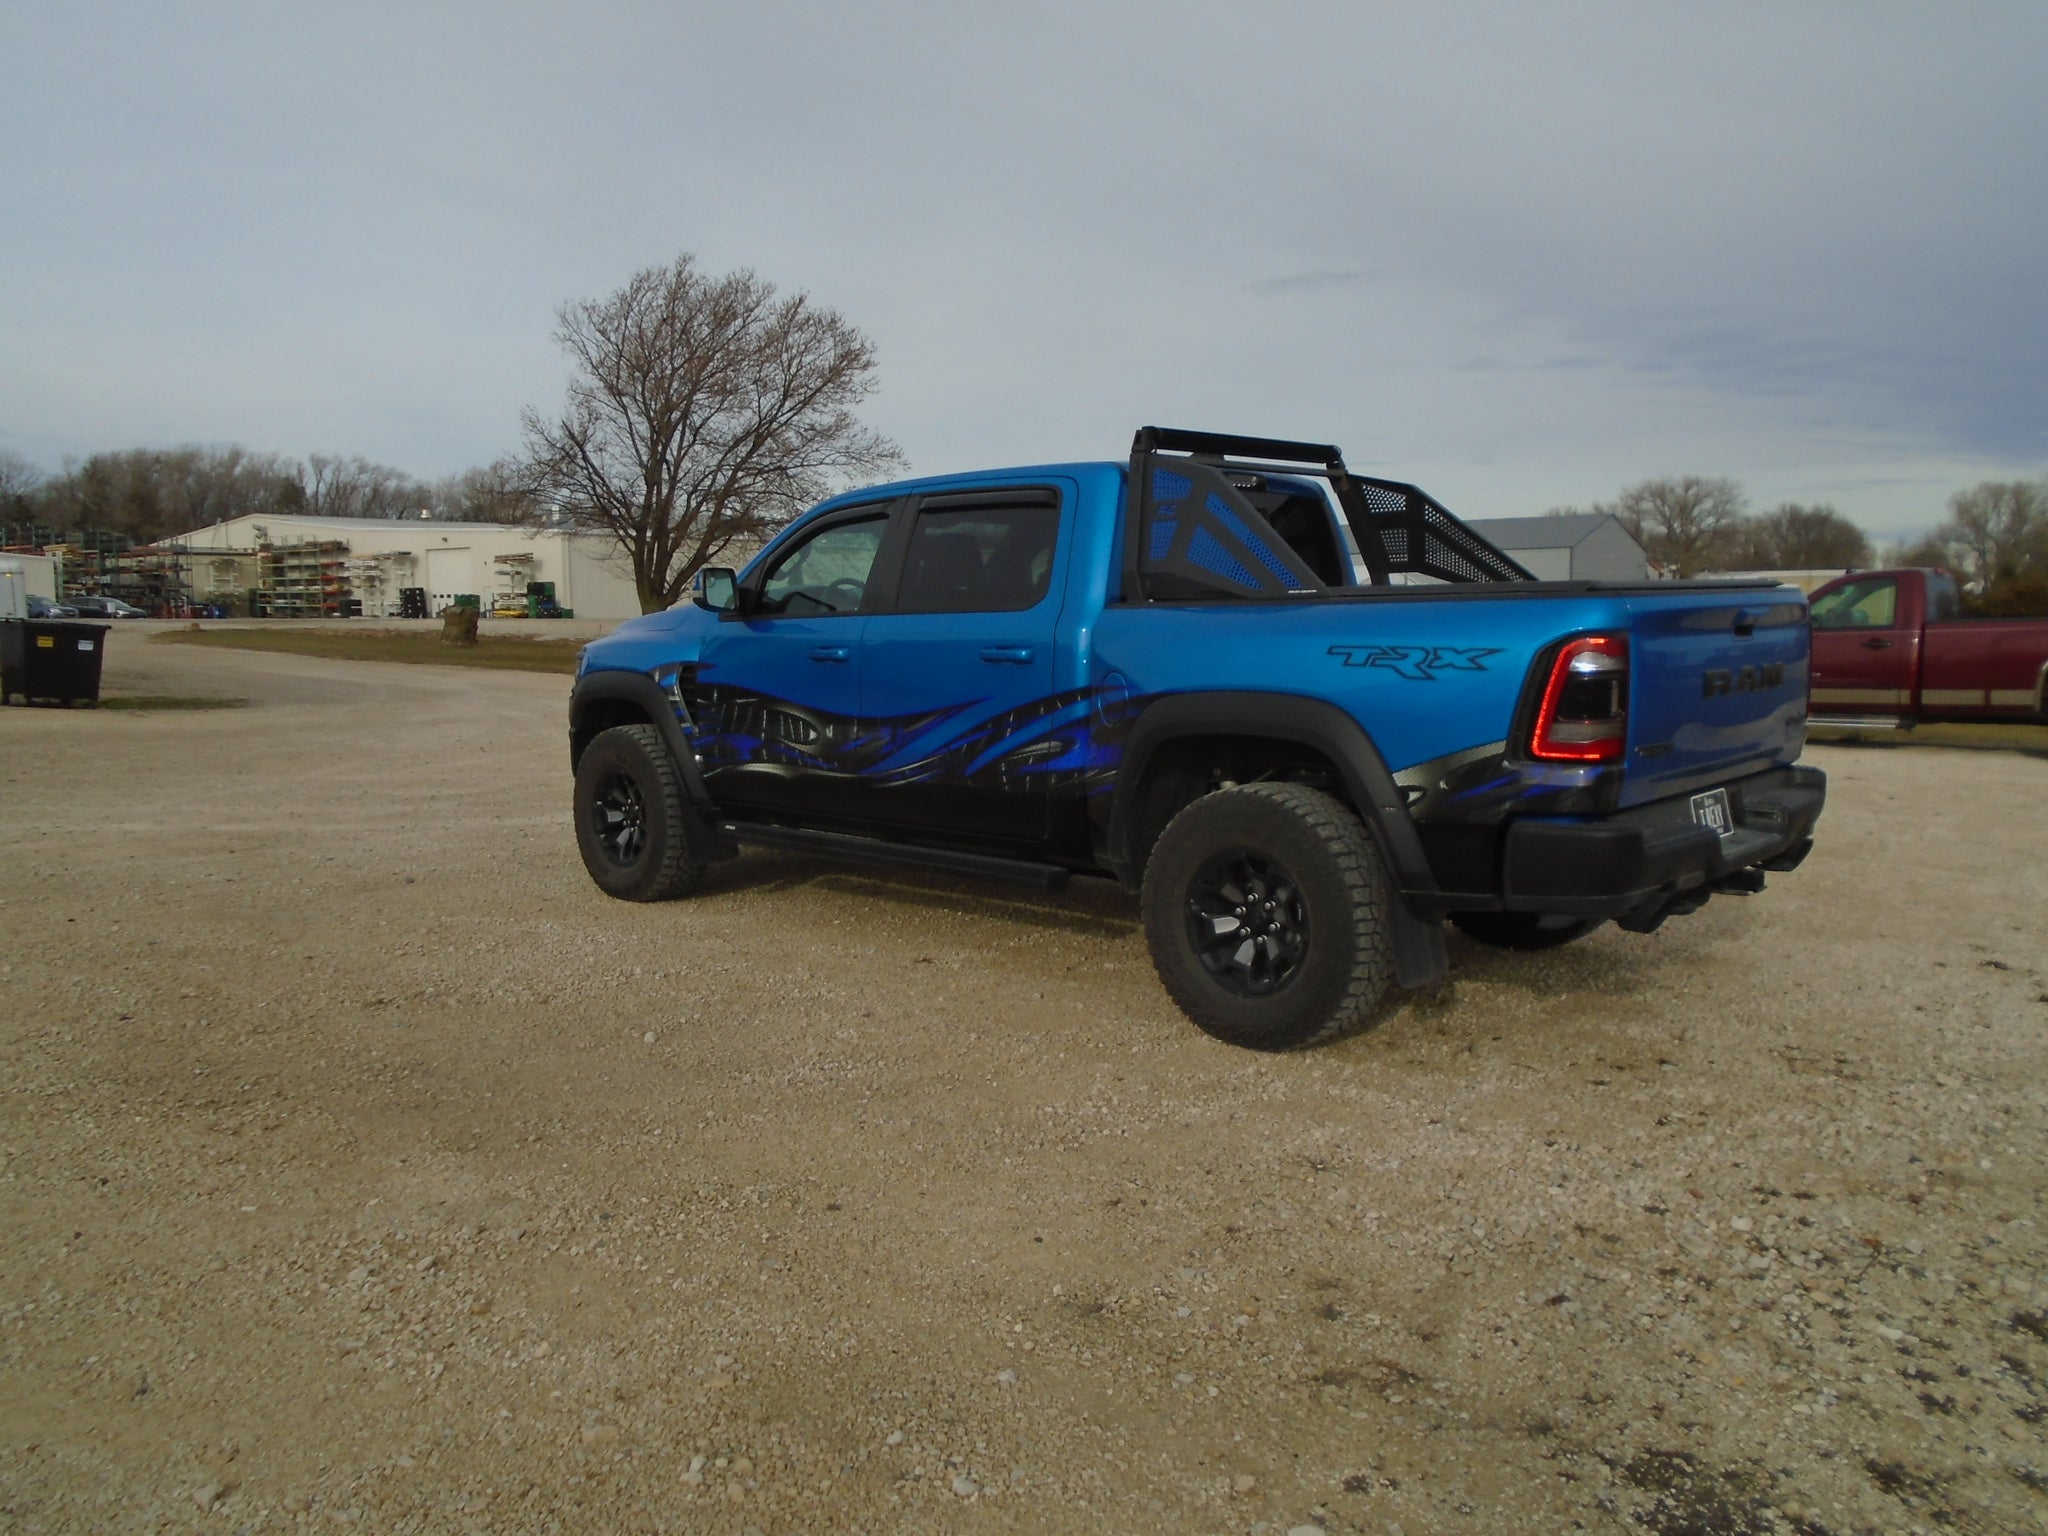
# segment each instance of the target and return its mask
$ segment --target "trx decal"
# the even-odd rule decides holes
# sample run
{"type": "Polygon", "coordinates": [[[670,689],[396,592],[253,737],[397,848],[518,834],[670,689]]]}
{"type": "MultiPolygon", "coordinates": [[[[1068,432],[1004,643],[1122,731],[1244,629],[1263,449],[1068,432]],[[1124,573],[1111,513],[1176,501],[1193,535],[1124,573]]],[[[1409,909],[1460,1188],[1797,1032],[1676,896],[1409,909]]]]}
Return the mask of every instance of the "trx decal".
{"type": "Polygon", "coordinates": [[[1342,657],[1345,667],[1377,667],[1393,671],[1396,675],[1413,680],[1433,681],[1442,671],[1484,671],[1486,658],[1500,654],[1500,648],[1470,648],[1435,646],[1340,645],[1329,646],[1328,654],[1342,657]]]}

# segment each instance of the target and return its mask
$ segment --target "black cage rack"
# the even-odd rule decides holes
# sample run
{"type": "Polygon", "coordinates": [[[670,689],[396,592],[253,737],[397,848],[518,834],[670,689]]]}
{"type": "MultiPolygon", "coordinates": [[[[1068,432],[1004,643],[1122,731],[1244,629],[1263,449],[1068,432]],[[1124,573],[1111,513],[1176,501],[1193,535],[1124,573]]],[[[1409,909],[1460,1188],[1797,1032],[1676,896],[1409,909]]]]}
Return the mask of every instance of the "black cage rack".
{"type": "Polygon", "coordinates": [[[1268,489],[1266,476],[1309,477],[1328,481],[1373,585],[1387,584],[1396,575],[1414,575],[1454,584],[1533,580],[1531,574],[1414,485],[1351,473],[1336,446],[1147,426],[1134,435],[1131,458],[1136,537],[1127,541],[1126,569],[1128,596],[1168,598],[1203,593],[1272,597],[1323,592],[1351,581],[1328,557],[1317,571],[1266,518],[1286,512],[1286,497],[1265,496],[1265,512],[1252,499],[1268,489]]]}

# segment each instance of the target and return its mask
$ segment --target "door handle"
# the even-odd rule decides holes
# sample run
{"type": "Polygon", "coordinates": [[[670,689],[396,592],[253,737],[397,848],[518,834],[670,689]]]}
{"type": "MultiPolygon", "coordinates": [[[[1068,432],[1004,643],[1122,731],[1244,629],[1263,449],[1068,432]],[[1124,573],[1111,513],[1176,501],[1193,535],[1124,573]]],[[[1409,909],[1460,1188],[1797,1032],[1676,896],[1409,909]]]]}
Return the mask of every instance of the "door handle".
{"type": "Polygon", "coordinates": [[[982,649],[980,654],[983,661],[994,664],[1029,664],[1034,658],[1034,648],[1027,646],[990,646],[982,649]]]}
{"type": "Polygon", "coordinates": [[[850,649],[844,646],[829,646],[814,648],[808,653],[811,660],[822,663],[844,663],[850,660],[850,649]]]}
{"type": "Polygon", "coordinates": [[[1892,648],[1894,644],[1892,640],[1880,637],[1870,637],[1861,642],[1863,648],[1872,650],[1892,648]]]}

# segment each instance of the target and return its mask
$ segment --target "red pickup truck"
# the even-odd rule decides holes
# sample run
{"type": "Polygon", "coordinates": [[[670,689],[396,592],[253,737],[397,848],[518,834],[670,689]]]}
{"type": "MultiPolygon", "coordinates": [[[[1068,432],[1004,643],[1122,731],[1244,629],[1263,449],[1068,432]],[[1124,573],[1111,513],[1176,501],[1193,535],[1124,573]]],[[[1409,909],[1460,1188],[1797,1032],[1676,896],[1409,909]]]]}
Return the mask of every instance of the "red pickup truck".
{"type": "Polygon", "coordinates": [[[1812,625],[1810,714],[1818,719],[1860,718],[1895,723],[1924,719],[2038,719],[2048,714],[2048,619],[1971,619],[1964,616],[1961,594],[1953,576],[1943,571],[1911,568],[1853,572],[1816,589],[1809,601],[1812,625]]]}

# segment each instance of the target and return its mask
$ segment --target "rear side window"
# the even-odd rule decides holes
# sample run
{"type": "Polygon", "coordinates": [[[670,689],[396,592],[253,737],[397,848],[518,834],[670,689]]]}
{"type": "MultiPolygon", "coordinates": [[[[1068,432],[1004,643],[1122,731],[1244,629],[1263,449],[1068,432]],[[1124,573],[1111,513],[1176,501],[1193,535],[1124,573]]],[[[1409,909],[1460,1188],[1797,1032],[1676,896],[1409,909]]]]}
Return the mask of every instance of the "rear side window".
{"type": "Polygon", "coordinates": [[[1937,622],[1960,621],[1964,616],[1960,591],[1954,579],[1944,575],[1931,575],[1926,578],[1930,620],[1937,622]]]}
{"type": "Polygon", "coordinates": [[[1897,581],[1890,578],[1874,578],[1851,582],[1815,600],[1811,607],[1812,624],[1819,630],[1894,627],[1897,605],[1897,581]]]}
{"type": "Polygon", "coordinates": [[[1352,559],[1337,537],[1329,503],[1320,492],[1245,491],[1245,499],[1264,516],[1271,529],[1325,586],[1334,588],[1354,584],[1352,559]]]}
{"type": "Polygon", "coordinates": [[[1051,503],[950,509],[938,508],[920,511],[912,528],[896,610],[908,613],[1021,611],[1036,606],[1048,593],[1059,528],[1059,507],[1051,503]]]}

